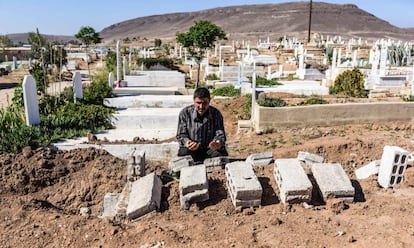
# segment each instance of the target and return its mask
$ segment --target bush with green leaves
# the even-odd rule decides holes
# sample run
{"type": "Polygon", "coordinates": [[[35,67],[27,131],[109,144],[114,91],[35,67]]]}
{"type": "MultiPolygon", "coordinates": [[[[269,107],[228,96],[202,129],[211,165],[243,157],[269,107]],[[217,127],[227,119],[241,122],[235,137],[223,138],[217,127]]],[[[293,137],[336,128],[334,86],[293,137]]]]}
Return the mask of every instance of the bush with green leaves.
{"type": "MultiPolygon", "coordinates": [[[[256,79],[256,86],[268,86],[283,85],[283,84],[275,80],[269,80],[263,77],[257,76],[256,79]]],[[[252,83],[252,78],[250,78],[250,83],[252,83]]]]}
{"type": "Polygon", "coordinates": [[[213,74],[208,74],[206,78],[208,80],[219,80],[219,78],[216,74],[212,73],[213,74]]]}
{"type": "Polygon", "coordinates": [[[240,96],[241,92],[241,90],[239,89],[237,89],[233,86],[224,86],[226,87],[222,87],[212,90],[214,91],[210,94],[213,96],[226,96],[231,97],[240,96]]]}
{"type": "Polygon", "coordinates": [[[317,97],[311,97],[306,99],[302,102],[297,105],[307,105],[324,104],[328,104],[328,101],[324,99],[317,97]]]}
{"type": "Polygon", "coordinates": [[[330,87],[330,93],[344,96],[351,97],[366,98],[368,95],[368,91],[364,87],[364,77],[360,70],[356,68],[352,70],[347,70],[337,76],[334,82],[334,85],[330,87]]]}
{"type": "Polygon", "coordinates": [[[174,69],[174,62],[172,59],[166,58],[138,58],[137,63],[139,65],[144,65],[145,67],[145,68],[149,69],[153,66],[159,65],[158,64],[170,69],[174,69]]]}
{"type": "Polygon", "coordinates": [[[265,98],[260,98],[257,100],[257,104],[264,107],[283,107],[287,105],[287,104],[283,99],[279,97],[273,98],[269,98],[263,97],[265,98]]]}

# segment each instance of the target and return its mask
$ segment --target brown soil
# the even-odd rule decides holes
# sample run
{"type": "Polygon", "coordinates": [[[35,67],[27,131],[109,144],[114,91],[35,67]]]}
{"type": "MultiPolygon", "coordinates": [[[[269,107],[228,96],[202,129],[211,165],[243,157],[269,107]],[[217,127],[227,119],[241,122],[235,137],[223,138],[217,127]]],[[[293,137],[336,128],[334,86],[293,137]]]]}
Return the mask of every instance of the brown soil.
{"type": "MultiPolygon", "coordinates": [[[[397,145],[410,151],[414,149],[412,140],[414,129],[413,123],[400,123],[340,126],[334,127],[312,127],[296,129],[280,129],[271,134],[257,135],[253,132],[237,133],[236,111],[241,111],[241,101],[235,99],[212,102],[223,112],[226,123],[229,152],[232,158],[243,158],[252,153],[272,151],[275,158],[297,157],[297,151],[307,151],[325,156],[328,162],[341,162],[357,191],[354,204],[347,204],[334,200],[324,203],[316,196],[309,205],[285,205],[280,202],[279,191],[272,174],[273,165],[255,168],[263,189],[262,206],[254,209],[234,208],[228,195],[223,171],[217,171],[209,174],[210,200],[200,204],[192,205],[189,211],[180,210],[178,187],[178,181],[170,181],[163,186],[161,210],[136,221],[130,221],[99,218],[103,210],[103,195],[108,192],[121,192],[126,182],[126,161],[114,157],[102,150],[90,149],[67,151],[57,151],[25,148],[20,154],[0,154],[0,247],[240,247],[410,247],[414,239],[414,223],[411,211],[414,205],[414,167],[409,167],[406,172],[405,182],[393,189],[383,189],[378,186],[376,175],[364,180],[356,180],[354,173],[355,169],[380,158],[384,145],[397,145]],[[80,215],[81,207],[88,207],[91,212],[86,215],[80,215]]],[[[168,161],[147,161],[147,173],[154,172],[159,175],[167,167],[168,161]]]]}

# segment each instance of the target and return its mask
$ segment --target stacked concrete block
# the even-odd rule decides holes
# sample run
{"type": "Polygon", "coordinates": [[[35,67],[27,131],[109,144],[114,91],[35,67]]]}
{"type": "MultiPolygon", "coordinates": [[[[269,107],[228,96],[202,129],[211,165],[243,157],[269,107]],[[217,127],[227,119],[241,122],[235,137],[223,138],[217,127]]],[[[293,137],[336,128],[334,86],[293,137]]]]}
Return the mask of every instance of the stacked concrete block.
{"type": "Polygon", "coordinates": [[[365,179],[372,175],[374,175],[378,174],[380,165],[381,164],[381,160],[375,160],[366,165],[355,170],[355,174],[358,179],[365,179]]]}
{"type": "Polygon", "coordinates": [[[203,161],[205,162],[203,162],[206,167],[207,172],[211,172],[213,171],[220,170],[224,169],[226,164],[229,163],[229,159],[226,157],[214,157],[212,158],[208,158],[203,161]]]}
{"type": "Polygon", "coordinates": [[[253,166],[264,166],[270,164],[273,160],[273,153],[271,152],[264,152],[262,153],[258,153],[252,154],[247,157],[245,161],[253,166]]]}
{"type": "Polygon", "coordinates": [[[352,185],[350,180],[340,164],[338,163],[315,163],[311,166],[311,170],[316,182],[318,185],[323,198],[325,201],[331,198],[335,198],[340,199],[346,202],[353,202],[355,191],[354,187],[352,185]]]}
{"type": "Polygon", "coordinates": [[[145,151],[139,150],[135,150],[135,149],[128,155],[127,160],[127,177],[130,181],[134,181],[141,177],[145,176],[145,151]]]}
{"type": "Polygon", "coordinates": [[[188,210],[191,203],[205,201],[209,199],[208,186],[208,182],[206,168],[205,164],[198,165],[189,167],[185,167],[181,169],[180,176],[179,190],[181,207],[184,209],[188,210]]]}
{"type": "Polygon", "coordinates": [[[403,177],[407,166],[407,162],[409,157],[409,152],[399,147],[395,146],[385,146],[383,149],[383,153],[381,159],[378,175],[378,182],[382,187],[387,188],[392,187],[399,183],[403,182],[403,177]]]}
{"type": "Polygon", "coordinates": [[[274,167],[274,175],[275,179],[280,191],[280,198],[283,203],[293,203],[308,202],[311,200],[312,192],[312,184],[309,179],[300,163],[298,159],[293,158],[291,159],[279,159],[275,160],[274,167]]]}
{"type": "Polygon", "coordinates": [[[226,165],[225,170],[227,181],[227,187],[233,203],[235,207],[241,206],[242,207],[255,207],[261,205],[262,187],[253,169],[252,165],[246,162],[233,162],[226,165]]]}
{"type": "Polygon", "coordinates": [[[194,165],[194,161],[192,157],[189,155],[185,156],[181,156],[173,159],[169,161],[169,167],[172,172],[177,172],[181,171],[182,168],[189,167],[194,165]]]}
{"type": "Polygon", "coordinates": [[[135,219],[143,216],[160,208],[162,187],[162,183],[158,176],[152,173],[132,182],[131,189],[129,196],[127,210],[126,208],[126,213],[129,219],[135,219]]]}
{"type": "Polygon", "coordinates": [[[325,159],[324,157],[314,154],[308,152],[300,151],[298,153],[297,159],[305,164],[305,166],[309,167],[314,163],[323,163],[325,159]]]}

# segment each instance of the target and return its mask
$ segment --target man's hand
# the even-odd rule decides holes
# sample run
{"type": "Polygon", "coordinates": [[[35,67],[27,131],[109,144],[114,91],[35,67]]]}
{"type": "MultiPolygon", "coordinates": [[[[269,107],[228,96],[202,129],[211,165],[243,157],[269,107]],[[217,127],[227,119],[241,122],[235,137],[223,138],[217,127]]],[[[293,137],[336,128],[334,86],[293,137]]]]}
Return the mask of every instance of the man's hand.
{"type": "Polygon", "coordinates": [[[214,140],[209,143],[209,148],[213,151],[219,150],[222,146],[222,143],[218,140],[214,140]]]}
{"type": "Polygon", "coordinates": [[[194,151],[198,149],[200,145],[199,143],[189,140],[188,140],[186,144],[186,146],[190,151],[194,151]]]}

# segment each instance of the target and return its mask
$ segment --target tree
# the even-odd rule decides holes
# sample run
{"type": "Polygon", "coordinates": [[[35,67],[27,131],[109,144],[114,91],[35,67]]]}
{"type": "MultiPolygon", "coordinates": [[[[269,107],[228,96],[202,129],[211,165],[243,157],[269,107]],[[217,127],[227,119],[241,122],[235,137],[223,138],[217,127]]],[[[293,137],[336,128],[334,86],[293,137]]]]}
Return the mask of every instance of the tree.
{"type": "Polygon", "coordinates": [[[155,47],[161,47],[162,41],[161,39],[155,39],[154,42],[155,47]]]}
{"type": "Polygon", "coordinates": [[[199,78],[200,74],[200,64],[206,53],[208,49],[213,48],[215,41],[222,39],[226,39],[226,34],[221,28],[207,20],[199,20],[201,21],[196,21],[194,25],[190,28],[188,32],[182,33],[176,33],[176,41],[186,48],[192,58],[194,59],[198,66],[196,88],[198,87],[199,78]]]}
{"type": "Polygon", "coordinates": [[[95,31],[92,27],[88,26],[82,26],[77,34],[75,34],[75,37],[80,40],[87,46],[94,44],[100,43],[102,40],[102,38],[100,38],[99,33],[95,32],[95,31]]]}
{"type": "Polygon", "coordinates": [[[334,82],[334,85],[330,88],[331,93],[338,94],[351,97],[367,97],[367,92],[364,87],[364,77],[360,70],[356,68],[352,69],[354,70],[347,70],[342,73],[338,75],[334,82]]]}
{"type": "Polygon", "coordinates": [[[4,52],[6,47],[11,47],[13,44],[12,40],[6,35],[0,35],[0,47],[2,52],[4,52]]]}

